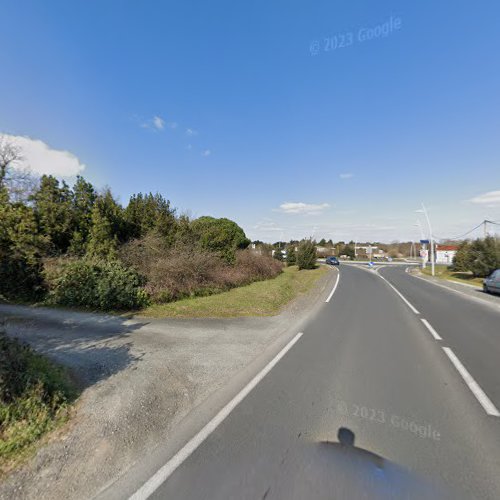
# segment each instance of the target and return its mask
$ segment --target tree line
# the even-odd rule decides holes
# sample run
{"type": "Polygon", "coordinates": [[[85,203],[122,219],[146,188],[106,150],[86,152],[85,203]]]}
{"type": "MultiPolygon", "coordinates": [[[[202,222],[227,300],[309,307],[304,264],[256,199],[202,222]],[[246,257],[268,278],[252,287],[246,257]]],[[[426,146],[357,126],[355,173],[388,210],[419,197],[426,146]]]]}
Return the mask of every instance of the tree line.
{"type": "MultiPolygon", "coordinates": [[[[0,140],[0,298],[28,300],[43,298],[50,289],[51,261],[64,262],[64,266],[77,262],[78,271],[102,276],[116,270],[124,280],[134,283],[133,288],[140,286],[141,280],[129,277],[123,268],[124,261],[120,254],[129,242],[143,239],[151,234],[161,243],[162,253],[181,246],[185,252],[205,251],[216,257],[225,266],[235,265],[237,251],[246,248],[249,242],[242,228],[229,219],[205,216],[192,220],[186,215],[176,213],[169,200],[157,193],[133,194],[124,208],[118,201],[109,188],[100,191],[82,176],[77,176],[73,186],[50,175],[44,175],[37,179],[30,174],[15,167],[22,155],[15,147],[0,140]],[[112,261],[112,270],[103,265],[112,261]],[[91,272],[87,267],[92,260],[91,272]],[[86,267],[80,263],[84,259],[86,267]]],[[[57,266],[55,284],[61,285],[63,277],[57,266]]],[[[110,283],[118,277],[109,276],[110,283]]]]}

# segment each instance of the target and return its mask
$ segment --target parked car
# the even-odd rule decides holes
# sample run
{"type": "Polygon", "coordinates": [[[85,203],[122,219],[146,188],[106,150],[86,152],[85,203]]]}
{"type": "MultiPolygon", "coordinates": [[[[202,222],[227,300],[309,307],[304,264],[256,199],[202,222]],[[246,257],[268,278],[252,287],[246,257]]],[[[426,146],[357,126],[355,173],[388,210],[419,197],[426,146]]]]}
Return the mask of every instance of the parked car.
{"type": "Polygon", "coordinates": [[[500,269],[497,269],[490,274],[490,276],[486,277],[483,281],[483,291],[487,293],[500,293],[500,269]]]}
{"type": "Polygon", "coordinates": [[[332,256],[325,258],[325,263],[331,265],[339,265],[339,261],[337,258],[337,257],[332,256]]]}

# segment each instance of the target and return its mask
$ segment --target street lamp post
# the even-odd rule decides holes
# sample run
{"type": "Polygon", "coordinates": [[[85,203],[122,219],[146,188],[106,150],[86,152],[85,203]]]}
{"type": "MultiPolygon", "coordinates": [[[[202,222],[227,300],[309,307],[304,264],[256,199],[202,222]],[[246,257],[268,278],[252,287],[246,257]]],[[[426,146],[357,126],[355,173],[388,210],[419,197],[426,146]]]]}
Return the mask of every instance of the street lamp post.
{"type": "MultiPolygon", "coordinates": [[[[422,240],[424,240],[425,236],[419,219],[417,218],[415,226],[419,227],[421,239],[421,251],[426,252],[427,252],[427,248],[423,242],[422,244],[422,240]]],[[[426,261],[425,252],[422,256],[422,269],[425,269],[426,265],[426,261]]]]}
{"type": "Polygon", "coordinates": [[[431,272],[432,276],[435,276],[435,261],[434,246],[434,242],[431,224],[428,215],[427,211],[423,203],[422,204],[422,210],[418,210],[418,212],[424,213],[428,226],[430,235],[431,265],[431,272]]]}

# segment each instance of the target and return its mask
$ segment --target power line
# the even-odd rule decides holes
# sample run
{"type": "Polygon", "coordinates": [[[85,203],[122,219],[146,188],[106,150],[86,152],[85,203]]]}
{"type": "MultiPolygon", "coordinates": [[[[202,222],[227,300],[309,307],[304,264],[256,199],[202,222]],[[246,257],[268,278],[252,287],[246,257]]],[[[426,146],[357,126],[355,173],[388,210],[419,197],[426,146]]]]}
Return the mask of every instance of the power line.
{"type": "Polygon", "coordinates": [[[458,240],[463,238],[477,229],[483,225],[485,221],[482,221],[482,222],[470,230],[463,234],[453,237],[441,237],[437,236],[438,239],[445,240],[458,240]]]}
{"type": "Polygon", "coordinates": [[[485,234],[486,236],[486,224],[500,225],[500,223],[495,221],[487,220],[485,219],[479,224],[473,228],[466,232],[460,235],[452,237],[441,237],[437,236],[435,237],[441,240],[460,240],[482,226],[484,226],[485,234]]]}

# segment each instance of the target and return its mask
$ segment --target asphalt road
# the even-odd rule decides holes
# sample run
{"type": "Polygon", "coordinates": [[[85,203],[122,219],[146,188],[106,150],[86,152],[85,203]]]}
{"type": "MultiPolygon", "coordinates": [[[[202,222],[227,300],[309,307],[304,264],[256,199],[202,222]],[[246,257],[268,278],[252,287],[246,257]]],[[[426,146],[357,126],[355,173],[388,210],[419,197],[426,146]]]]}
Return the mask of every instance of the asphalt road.
{"type": "Polygon", "coordinates": [[[161,468],[144,471],[136,482],[143,485],[133,498],[211,499],[420,498],[500,498],[500,418],[486,412],[484,399],[478,400],[478,388],[495,409],[499,406],[500,312],[410,276],[396,266],[375,271],[341,265],[339,285],[331,297],[304,326],[289,349],[267,374],[230,406],[225,415],[208,424],[191,442],[161,468]],[[477,384],[465,380],[442,347],[449,347],[477,384]],[[441,341],[435,338],[421,319],[427,320],[441,341]],[[396,293],[389,283],[393,284],[406,300],[396,293]]]}

